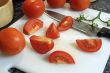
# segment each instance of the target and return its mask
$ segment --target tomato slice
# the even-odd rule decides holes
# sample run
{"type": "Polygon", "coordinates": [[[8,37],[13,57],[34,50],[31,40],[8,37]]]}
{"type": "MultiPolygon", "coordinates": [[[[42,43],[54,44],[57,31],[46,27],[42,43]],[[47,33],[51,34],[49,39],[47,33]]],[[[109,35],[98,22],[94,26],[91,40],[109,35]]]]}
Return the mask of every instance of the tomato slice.
{"type": "Polygon", "coordinates": [[[59,38],[60,36],[59,32],[57,28],[54,23],[51,23],[51,24],[47,30],[46,32],[46,36],[53,39],[59,38]]]}
{"type": "Polygon", "coordinates": [[[57,63],[60,64],[58,63],[63,64],[75,64],[75,62],[72,57],[71,55],[66,52],[62,51],[56,51],[52,53],[51,53],[49,57],[49,62],[52,63],[57,63]]]}
{"type": "Polygon", "coordinates": [[[52,50],[53,46],[54,48],[54,43],[52,39],[46,37],[36,36],[34,35],[30,37],[30,42],[32,46],[33,49],[37,52],[41,54],[44,54],[51,50],[52,50]]]}
{"type": "Polygon", "coordinates": [[[87,52],[97,52],[99,49],[100,51],[100,49],[102,45],[102,40],[100,39],[77,39],[76,42],[79,48],[84,51],[87,52]]]}
{"type": "Polygon", "coordinates": [[[70,29],[72,26],[74,21],[72,17],[70,16],[66,16],[58,25],[57,27],[59,31],[64,31],[70,29]]]}
{"type": "Polygon", "coordinates": [[[43,27],[43,22],[41,20],[32,18],[33,19],[29,19],[25,24],[23,28],[23,32],[28,35],[35,32],[41,28],[43,27]]]}

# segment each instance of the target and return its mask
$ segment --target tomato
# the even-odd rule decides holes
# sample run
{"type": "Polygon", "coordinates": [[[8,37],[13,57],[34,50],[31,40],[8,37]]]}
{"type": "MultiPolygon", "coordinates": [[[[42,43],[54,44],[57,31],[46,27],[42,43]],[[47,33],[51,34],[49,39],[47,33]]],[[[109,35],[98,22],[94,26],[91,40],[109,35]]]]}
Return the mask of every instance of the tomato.
{"type": "Polygon", "coordinates": [[[33,49],[37,52],[41,54],[44,54],[50,51],[50,49],[51,51],[54,46],[54,43],[52,39],[44,37],[38,36],[33,35],[33,36],[30,37],[30,42],[32,46],[33,49]]]}
{"type": "Polygon", "coordinates": [[[62,20],[61,21],[58,25],[57,28],[59,31],[64,31],[70,29],[72,26],[74,21],[72,17],[71,16],[67,16],[62,20]]]}
{"type": "Polygon", "coordinates": [[[28,35],[38,30],[43,27],[43,22],[42,21],[38,19],[32,19],[34,18],[30,19],[25,23],[25,24],[23,28],[23,32],[28,35]]]}
{"type": "Polygon", "coordinates": [[[21,32],[20,33],[17,29],[13,28],[5,28],[7,29],[2,29],[4,30],[0,31],[0,50],[7,55],[15,55],[19,53],[24,49],[26,41],[25,43],[25,39],[21,32]]]}
{"type": "Polygon", "coordinates": [[[47,4],[48,3],[50,7],[57,8],[63,7],[66,2],[66,0],[47,0],[47,4]]]}
{"type": "Polygon", "coordinates": [[[62,51],[54,51],[54,52],[50,54],[49,58],[48,58],[50,63],[57,63],[60,64],[58,63],[62,64],[66,64],[64,63],[69,64],[74,64],[75,62],[72,57],[71,55],[66,52],[62,51]]]}
{"type": "Polygon", "coordinates": [[[41,0],[25,0],[23,4],[22,9],[25,15],[30,18],[38,18],[39,17],[43,14],[45,10],[45,6],[43,1],[41,0]]]}
{"type": "Polygon", "coordinates": [[[83,10],[89,7],[90,5],[90,0],[70,0],[70,5],[71,9],[79,11],[83,10]]]}
{"type": "Polygon", "coordinates": [[[102,40],[100,39],[77,39],[76,42],[79,48],[84,51],[87,52],[96,52],[101,48],[102,44],[102,40]]]}
{"type": "Polygon", "coordinates": [[[47,30],[46,32],[46,36],[53,39],[59,38],[60,35],[58,30],[54,23],[51,23],[51,24],[47,30]]]}

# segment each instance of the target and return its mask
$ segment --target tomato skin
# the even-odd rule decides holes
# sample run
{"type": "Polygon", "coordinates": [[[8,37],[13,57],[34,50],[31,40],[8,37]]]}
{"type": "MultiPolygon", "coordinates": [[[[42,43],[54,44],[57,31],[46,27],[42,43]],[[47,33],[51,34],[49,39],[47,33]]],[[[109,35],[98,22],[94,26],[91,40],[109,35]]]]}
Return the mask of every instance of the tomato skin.
{"type": "Polygon", "coordinates": [[[81,11],[89,7],[90,5],[90,0],[70,0],[70,6],[72,10],[81,11]]]}
{"type": "Polygon", "coordinates": [[[50,63],[55,63],[60,64],[58,63],[62,64],[66,63],[67,64],[75,64],[75,62],[72,57],[71,55],[66,52],[62,51],[54,51],[54,52],[50,54],[48,58],[50,63]]]}
{"type": "Polygon", "coordinates": [[[22,6],[22,9],[25,15],[29,18],[37,18],[41,16],[43,14],[45,10],[45,6],[43,1],[41,0],[25,0],[22,6]]]}
{"type": "Polygon", "coordinates": [[[32,18],[28,20],[25,24],[23,28],[23,32],[28,35],[29,35],[34,32],[35,32],[41,28],[43,27],[43,22],[41,20],[32,18]]]}
{"type": "Polygon", "coordinates": [[[102,40],[100,39],[77,39],[76,42],[79,48],[84,51],[87,52],[97,52],[99,49],[100,51],[100,49],[102,45],[102,40]]]}
{"type": "Polygon", "coordinates": [[[59,31],[64,31],[70,29],[72,27],[74,20],[71,16],[67,16],[62,20],[61,21],[58,25],[57,28],[59,31]]]}
{"type": "Polygon", "coordinates": [[[32,46],[33,49],[40,54],[44,54],[48,52],[53,49],[54,45],[54,44],[53,40],[45,37],[37,36],[34,35],[30,37],[30,42],[32,46]]]}
{"type": "Polygon", "coordinates": [[[4,30],[0,31],[0,49],[4,54],[9,55],[15,55],[21,52],[24,48],[26,43],[25,40],[24,36],[16,29],[14,28],[5,28],[7,29],[2,29],[4,30]]]}
{"type": "Polygon", "coordinates": [[[58,8],[63,7],[66,2],[66,0],[47,0],[47,4],[48,3],[50,7],[54,8],[58,8]]]}
{"type": "Polygon", "coordinates": [[[54,23],[51,23],[49,27],[46,32],[46,36],[49,38],[55,39],[60,37],[60,34],[57,28],[54,23]]]}

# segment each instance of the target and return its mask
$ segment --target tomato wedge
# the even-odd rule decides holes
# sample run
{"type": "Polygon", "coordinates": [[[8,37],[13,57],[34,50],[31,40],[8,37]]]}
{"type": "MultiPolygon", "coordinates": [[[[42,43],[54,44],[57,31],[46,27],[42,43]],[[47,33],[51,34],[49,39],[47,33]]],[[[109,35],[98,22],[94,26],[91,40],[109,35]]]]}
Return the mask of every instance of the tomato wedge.
{"type": "Polygon", "coordinates": [[[43,27],[43,22],[41,20],[32,18],[33,19],[29,19],[25,24],[23,28],[23,32],[28,35],[35,32],[36,31],[43,27]]]}
{"type": "Polygon", "coordinates": [[[53,39],[59,38],[60,35],[58,30],[54,23],[51,23],[51,24],[47,30],[46,32],[46,36],[53,39]]]}
{"type": "Polygon", "coordinates": [[[50,54],[49,58],[48,58],[50,63],[54,63],[63,64],[75,64],[75,62],[72,57],[71,55],[66,52],[62,51],[54,51],[54,52],[50,54]]]}
{"type": "Polygon", "coordinates": [[[59,31],[64,31],[70,29],[72,26],[74,21],[72,17],[70,16],[66,16],[58,25],[57,27],[59,31]]]}
{"type": "Polygon", "coordinates": [[[100,39],[77,39],[76,42],[79,48],[84,51],[87,52],[97,52],[99,49],[100,51],[100,49],[102,45],[102,40],[100,39]]]}
{"type": "Polygon", "coordinates": [[[41,54],[44,54],[50,51],[50,49],[51,51],[54,46],[54,43],[52,39],[46,37],[36,36],[34,35],[30,37],[30,42],[32,46],[33,49],[37,52],[41,54]]]}

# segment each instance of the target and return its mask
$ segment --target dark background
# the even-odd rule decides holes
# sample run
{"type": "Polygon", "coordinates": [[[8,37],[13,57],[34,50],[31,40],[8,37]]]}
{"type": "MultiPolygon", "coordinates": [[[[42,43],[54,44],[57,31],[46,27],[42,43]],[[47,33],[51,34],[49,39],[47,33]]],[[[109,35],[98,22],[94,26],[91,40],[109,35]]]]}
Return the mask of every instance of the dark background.
{"type": "MultiPolygon", "coordinates": [[[[1,30],[4,28],[5,28],[9,26],[14,22],[20,18],[24,15],[21,9],[22,4],[24,0],[13,0],[14,10],[14,17],[11,23],[10,23],[6,26],[5,27],[1,28],[0,29],[1,30]]],[[[110,13],[110,0],[97,0],[97,1],[92,3],[90,7],[90,8],[98,10],[105,12],[110,13]]],[[[104,71],[103,73],[110,73],[110,58],[109,58],[104,71]]],[[[20,70],[15,68],[12,68],[8,70],[10,71],[8,72],[13,73],[26,73],[20,70]]],[[[68,2],[68,1],[67,0],[67,2],[68,2]]]]}

